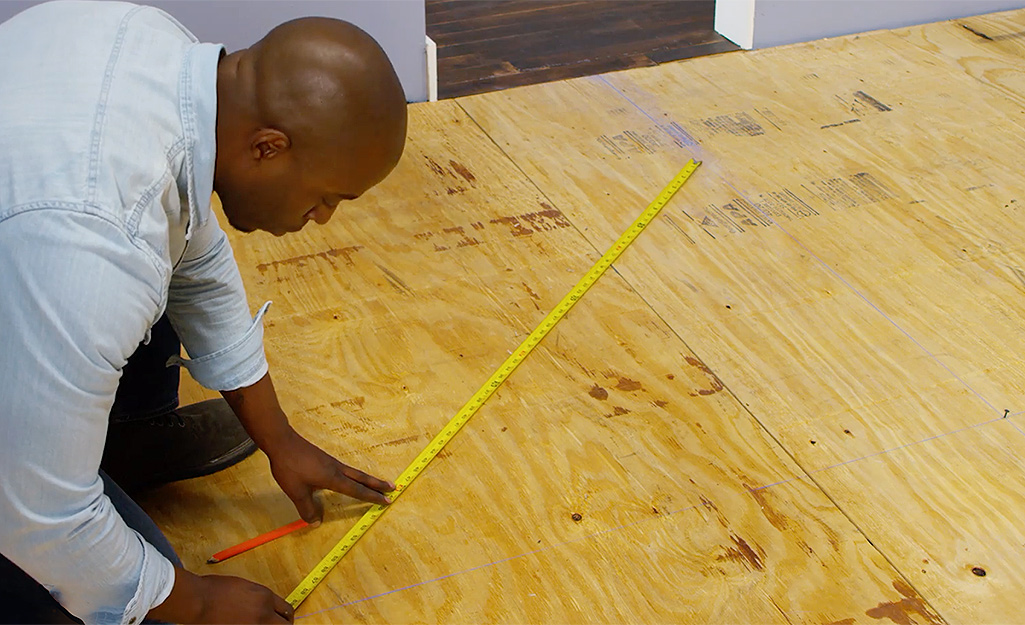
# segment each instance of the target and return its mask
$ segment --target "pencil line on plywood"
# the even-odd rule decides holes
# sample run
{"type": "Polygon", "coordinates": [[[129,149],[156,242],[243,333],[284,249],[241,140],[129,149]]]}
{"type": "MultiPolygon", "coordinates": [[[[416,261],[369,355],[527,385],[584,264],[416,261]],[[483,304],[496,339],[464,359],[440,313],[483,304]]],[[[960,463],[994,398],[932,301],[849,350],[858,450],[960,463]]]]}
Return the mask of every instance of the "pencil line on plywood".
{"type": "MultiPolygon", "coordinates": [[[[751,410],[727,384],[718,376],[725,390],[779,448],[804,474],[776,484],[782,484],[798,479],[809,479],[823,494],[849,521],[860,533],[865,534],[847,513],[839,505],[823,486],[812,477],[807,469],[798,459],[795,455],[758,416],[754,414],[751,410]]],[[[654,117],[615,86],[603,75],[596,77],[611,88],[650,120],[655,121],[654,117]]],[[[658,312],[654,311],[655,315],[665,324],[676,338],[692,352],[686,341],[672,324],[662,317],[658,312]]],[[[701,158],[704,168],[712,165],[707,158],[701,158]]],[[[681,146],[687,157],[696,158],[692,153],[681,146]]],[[[638,292],[639,297],[654,310],[644,297],[638,292]]],[[[689,146],[697,148],[697,153],[701,153],[700,146],[689,146]]],[[[716,175],[725,181],[722,175],[716,171],[716,175]]],[[[636,292],[632,285],[627,281],[628,286],[636,292]]],[[[891,566],[898,571],[900,570],[891,562],[891,566]]],[[[885,554],[881,555],[889,561],[885,554]]],[[[662,127],[657,122],[655,126],[662,127]]]]}
{"type": "MultiPolygon", "coordinates": [[[[807,471],[808,475],[820,473],[872,458],[908,448],[916,445],[943,438],[972,429],[1002,421],[1007,418],[1003,416],[928,437],[922,439],[879,451],[824,467],[807,471]]],[[[798,476],[750,489],[749,493],[804,479],[806,476],[798,476]]],[[[1012,421],[1012,425],[1025,436],[1025,431],[1020,430],[1012,421]]]]}
{"type": "MultiPolygon", "coordinates": [[[[499,565],[521,558],[542,553],[557,548],[584,541],[649,522],[653,522],[679,513],[697,509],[703,504],[696,504],[673,510],[665,511],[657,516],[646,516],[636,521],[609,528],[583,536],[482,564],[404,586],[342,603],[308,614],[295,617],[300,620],[345,607],[373,600],[454,577],[499,565]]],[[[786,484],[811,478],[810,474],[819,473],[905,449],[920,444],[939,439],[969,430],[992,424],[1006,418],[999,417],[895,447],[811,471],[806,474],[753,488],[746,489],[749,494],[786,484]]],[[[1025,414],[1024,411],[1007,416],[1025,414]]],[[[900,569],[894,566],[894,570],[900,573],[900,569]]],[[[821,489],[812,479],[812,483],[821,489]]],[[[860,529],[853,525],[863,534],[860,529]]]]}
{"type": "MultiPolygon", "coordinates": [[[[874,310],[936,363],[991,409],[995,412],[1000,412],[993,404],[970,385],[960,376],[938,358],[909,332],[902,327],[844,277],[821,258],[805,244],[761,209],[757,207],[759,211],[785,234],[803,249],[823,267],[827,270],[861,300],[874,310]]],[[[735,192],[746,200],[750,201],[744,194],[731,183],[721,176],[719,177],[735,192]]]]}
{"type": "MultiPolygon", "coordinates": [[[[687,146],[694,149],[690,151],[683,147],[678,147],[692,157],[704,163],[704,169],[715,171],[720,180],[751,206],[755,207],[769,223],[773,224],[808,253],[823,267],[859,298],[867,304],[960,383],[994,411],[1000,412],[997,408],[938,358],[913,336],[890,317],[879,307],[814,252],[802,241],[785,228],[717,170],[716,163],[704,158],[700,146],[687,146]]],[[[650,113],[613,84],[603,74],[596,77],[612,89],[655,124],[663,133],[670,134],[650,113]]]]}
{"type": "Polygon", "coordinates": [[[690,141],[686,142],[686,146],[692,149],[690,151],[676,143],[676,138],[656,118],[608,80],[604,74],[602,74],[593,77],[608,86],[645,116],[660,130],[667,135],[673,140],[669,145],[676,145],[694,159],[700,161],[704,164],[707,164],[707,158],[703,150],[697,141],[690,141]]]}
{"type": "Polygon", "coordinates": [[[376,599],[464,574],[488,568],[514,560],[548,551],[553,549],[588,540],[604,535],[632,527],[643,523],[670,516],[679,513],[697,509],[702,504],[697,504],[671,511],[664,512],[657,517],[650,517],[646,516],[638,520],[596,532],[541,548],[497,560],[405,586],[336,605],[302,616],[297,616],[296,620],[308,618],[333,610],[376,599]]]}
{"type": "MultiPolygon", "coordinates": [[[[998,412],[991,403],[942,362],[924,346],[894,321],[849,282],[814,253],[802,242],[759,207],[759,211],[768,222],[775,225],[824,267],[837,279],[903,334],[993,411],[998,412]]],[[[851,524],[904,580],[910,587],[914,588],[912,581],[889,555],[883,552],[854,519],[831,494],[775,435],[739,398],[724,382],[725,388],[778,446],[805,474],[808,480],[817,487],[851,524]]],[[[703,152],[696,142],[685,143],[673,141],[669,145],[675,145],[687,155],[699,154],[705,167],[713,171],[730,188],[751,205],[755,206],[745,194],[740,192],[719,170],[718,163],[703,156],[703,152]]],[[[615,86],[603,75],[598,75],[598,79],[607,85],[650,120],[664,133],[675,139],[649,112],[615,86]]],[[[932,602],[925,600],[929,607],[939,614],[932,602]]],[[[674,334],[679,336],[674,326],[668,325],[674,334]]],[[[805,479],[801,476],[792,479],[805,479]]],[[[697,160],[699,156],[690,156],[697,160]]]]}
{"type": "MultiPolygon", "coordinates": [[[[308,618],[330,611],[380,598],[464,574],[473,572],[575,543],[584,541],[649,522],[653,522],[680,513],[696,509],[703,504],[696,504],[677,509],[665,511],[657,516],[646,516],[641,519],[565,541],[482,564],[404,586],[339,604],[305,615],[297,616],[296,620],[308,618]]],[[[747,492],[751,494],[774,487],[808,479],[829,497],[827,493],[811,478],[811,474],[819,473],[905,449],[917,445],[943,438],[969,430],[992,424],[1003,420],[1007,417],[1000,417],[922,439],[811,471],[799,476],[752,488],[747,488],[747,492]]],[[[1025,411],[1008,415],[1008,417],[1025,414],[1025,411]]],[[[852,524],[860,533],[864,534],[852,520],[852,524]]],[[[894,570],[900,573],[900,569],[893,565],[894,570]]],[[[843,512],[834,501],[835,506],[843,512]]]]}
{"type": "MultiPolygon", "coordinates": [[[[1024,436],[1025,436],[1025,431],[1022,430],[1017,424],[1012,421],[1010,421],[1012,427],[1024,436]]],[[[1012,415],[1007,415],[1010,416],[1012,415]]]]}

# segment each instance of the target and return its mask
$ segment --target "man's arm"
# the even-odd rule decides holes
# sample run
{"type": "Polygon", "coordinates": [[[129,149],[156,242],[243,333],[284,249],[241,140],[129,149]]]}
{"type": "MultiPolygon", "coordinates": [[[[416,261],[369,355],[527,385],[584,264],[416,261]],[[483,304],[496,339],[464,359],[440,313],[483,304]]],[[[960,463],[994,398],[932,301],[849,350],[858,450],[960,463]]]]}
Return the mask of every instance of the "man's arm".
{"type": "Polygon", "coordinates": [[[389,503],[384,493],[394,490],[394,485],[342,464],[300,436],[290,425],[280,406],[269,375],[263,349],[262,317],[266,303],[255,319],[251,317],[241,277],[225,233],[212,215],[205,224],[196,228],[186,255],[172,278],[168,304],[168,316],[192,359],[182,363],[200,384],[221,392],[252,438],[270,459],[272,474],[306,521],[316,524],[322,517],[321,504],[312,496],[315,490],[327,488],[373,503],[389,503]]]}
{"type": "Polygon", "coordinates": [[[221,391],[238,389],[253,385],[267,373],[268,368],[264,353],[262,319],[269,305],[265,304],[254,318],[251,314],[240,274],[227,238],[214,216],[210,215],[205,223],[195,227],[184,256],[171,279],[166,313],[190,358],[174,360],[188,369],[193,378],[205,387],[221,391]]]}
{"type": "Polygon", "coordinates": [[[165,599],[175,579],[171,563],[125,524],[104,492],[98,472],[110,409],[119,380],[119,371],[144,335],[158,309],[160,276],[154,265],[115,226],[99,217],[65,210],[43,209],[15,215],[0,223],[0,261],[4,287],[0,307],[0,551],[54,594],[63,606],[87,623],[140,623],[151,606],[165,599]]]}
{"type": "Polygon", "coordinates": [[[0,551],[53,594],[66,609],[86,623],[139,625],[148,614],[176,623],[290,623],[293,609],[268,589],[240,578],[196,575],[177,568],[124,522],[105,493],[98,473],[110,410],[123,366],[153,322],[159,308],[160,294],[152,286],[162,284],[155,262],[110,223],[98,217],[61,210],[37,210],[0,221],[0,260],[4,286],[0,307],[0,551]]]}
{"type": "Polygon", "coordinates": [[[285,600],[261,586],[237,577],[208,575],[198,576],[178,567],[175,572],[174,586],[169,596],[158,606],[150,610],[147,616],[154,620],[177,623],[222,625],[228,623],[252,624],[257,623],[283,624],[294,622],[294,609],[285,600]]]}
{"type": "Polygon", "coordinates": [[[266,451],[270,461],[272,473],[284,492],[291,498],[301,517],[310,524],[318,524],[323,515],[322,503],[312,495],[316,489],[328,489],[373,503],[387,504],[392,501],[384,494],[395,490],[395,485],[343,464],[310,443],[291,428],[279,404],[269,373],[255,384],[235,391],[223,392],[224,396],[255,442],[266,451]]]}

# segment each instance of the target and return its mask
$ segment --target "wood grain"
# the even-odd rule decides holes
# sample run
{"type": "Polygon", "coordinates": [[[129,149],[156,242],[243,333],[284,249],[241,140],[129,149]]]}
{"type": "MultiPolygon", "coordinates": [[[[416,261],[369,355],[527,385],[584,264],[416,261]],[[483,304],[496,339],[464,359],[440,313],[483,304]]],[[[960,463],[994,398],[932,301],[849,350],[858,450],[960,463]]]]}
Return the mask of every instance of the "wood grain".
{"type": "MultiPolygon", "coordinates": [[[[692,153],[705,161],[689,188],[686,200],[673,204],[619,264],[620,271],[744,402],[810,469],[850,459],[994,417],[993,410],[918,344],[922,341],[893,324],[834,264],[820,260],[827,250],[804,243],[808,236],[799,226],[824,228],[823,246],[839,245],[856,235],[840,233],[844,225],[871,233],[873,202],[845,215],[803,189],[808,182],[861,173],[852,167],[832,169],[827,156],[802,168],[759,162],[734,165],[712,152],[711,139],[694,153],[667,140],[619,159],[603,147],[602,138],[630,132],[635,138],[653,134],[649,117],[633,106],[606,81],[588,79],[464,100],[463,105],[544,190],[550,201],[589,231],[608,236],[628,220],[622,198],[643,199],[692,153]],[[551,142],[544,151],[535,148],[511,130],[526,107],[548,121],[538,131],[551,142]],[[755,200],[791,216],[783,230],[758,212],[752,217],[728,217],[725,211],[743,213],[755,200]],[[958,410],[904,411],[900,405],[924,396],[934,406],[956,406],[958,410]],[[817,446],[838,435],[842,445],[817,446]],[[573,116],[553,114],[567,109],[587,112],[573,116]],[[800,172],[794,178],[786,179],[786,171],[800,172]],[[858,413],[856,420],[836,418],[858,413]]],[[[871,256],[847,253],[851,265],[867,264],[874,276],[895,273],[885,252],[871,256]]],[[[773,138],[743,135],[767,150],[773,138]]],[[[880,249],[901,255],[902,245],[881,243],[880,249]]],[[[693,117],[710,118],[714,110],[686,112],[693,117]]],[[[730,133],[721,139],[728,146],[743,139],[730,133]]],[[[711,109],[720,103],[698,98],[698,103],[711,109]]],[[[671,74],[668,68],[658,72],[667,83],[671,74]]],[[[804,155],[822,152],[814,145],[804,155]]],[[[655,72],[645,72],[655,84],[655,72]]]]}
{"type": "Polygon", "coordinates": [[[707,0],[674,1],[604,0],[577,2],[537,0],[496,2],[472,0],[428,0],[426,4],[427,33],[438,45],[439,96],[446,98],[655,64],[698,56],[736,50],[736,46],[713,30],[714,3],[707,0]]]}
{"type": "Polygon", "coordinates": [[[1011,13],[708,59],[463,99],[460,104],[590,240],[606,238],[626,219],[626,206],[643,197],[691,156],[705,161],[684,198],[650,227],[647,238],[617,264],[621,275],[707,366],[906,578],[892,587],[902,598],[839,617],[840,623],[889,618],[893,622],[1004,622],[1018,620],[1014,588],[1021,588],[1022,536],[1010,519],[1025,513],[1019,447],[1023,443],[1020,417],[1000,418],[1023,410],[1021,237],[1022,139],[1019,39],[1025,12],[1011,13]],[[988,562],[1002,571],[999,583],[971,572],[988,562]]]}
{"type": "MultiPolygon", "coordinates": [[[[610,271],[587,295],[301,608],[313,622],[758,622],[831,621],[862,615],[880,602],[901,602],[905,581],[731,393],[720,378],[620,275],[610,271]]],[[[395,476],[597,258],[614,236],[595,237],[536,188],[457,104],[412,106],[409,147],[397,171],[380,188],[338,213],[330,225],[290,239],[231,234],[253,305],[274,299],[267,323],[267,349],[283,404],[298,429],[343,461],[387,477],[395,476]],[[328,251],[359,248],[349,256],[328,251]]],[[[222,473],[161,488],[142,500],[190,566],[199,572],[240,574],[286,594],[349,527],[364,507],[338,495],[324,494],[329,519],[318,529],[299,532],[218,565],[202,564],[212,552],[295,518],[291,505],[276,488],[261,454],[222,473]]],[[[625,194],[619,199],[626,225],[650,200],[625,194]]],[[[646,233],[635,245],[651,248],[660,243],[646,233]]],[[[702,193],[688,183],[686,195],[702,193]]]]}

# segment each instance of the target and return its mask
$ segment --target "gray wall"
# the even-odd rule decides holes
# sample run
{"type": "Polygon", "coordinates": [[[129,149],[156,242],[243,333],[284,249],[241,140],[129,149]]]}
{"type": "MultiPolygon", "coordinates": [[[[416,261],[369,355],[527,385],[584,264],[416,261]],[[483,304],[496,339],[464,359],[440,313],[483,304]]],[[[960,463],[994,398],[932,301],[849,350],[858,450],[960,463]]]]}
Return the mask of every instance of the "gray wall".
{"type": "MultiPolygon", "coordinates": [[[[310,16],[334,17],[350,21],[366,31],[378,41],[388,54],[400,78],[408,101],[425,101],[427,96],[425,42],[426,30],[424,0],[136,0],[136,3],[157,6],[177,18],[202,41],[223,44],[231,51],[249,46],[278,24],[297,17],[310,16]]],[[[0,0],[0,21],[4,21],[16,13],[39,2],[30,0],[0,0]]]]}
{"type": "Polygon", "coordinates": [[[755,0],[754,31],[754,48],[761,48],[874,30],[895,28],[1025,7],[1025,0],[767,0],[755,0]]]}

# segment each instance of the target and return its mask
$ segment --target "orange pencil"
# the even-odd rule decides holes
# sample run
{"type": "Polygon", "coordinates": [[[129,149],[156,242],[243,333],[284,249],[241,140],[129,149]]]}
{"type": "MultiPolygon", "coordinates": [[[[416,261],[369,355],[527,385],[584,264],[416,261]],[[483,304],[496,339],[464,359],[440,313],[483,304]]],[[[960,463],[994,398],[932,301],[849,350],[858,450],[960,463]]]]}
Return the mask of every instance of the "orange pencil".
{"type": "Polygon", "coordinates": [[[209,564],[219,563],[229,558],[271,541],[285,535],[308,526],[306,522],[302,520],[298,520],[291,523],[221,551],[213,555],[208,561],[209,564]]]}

